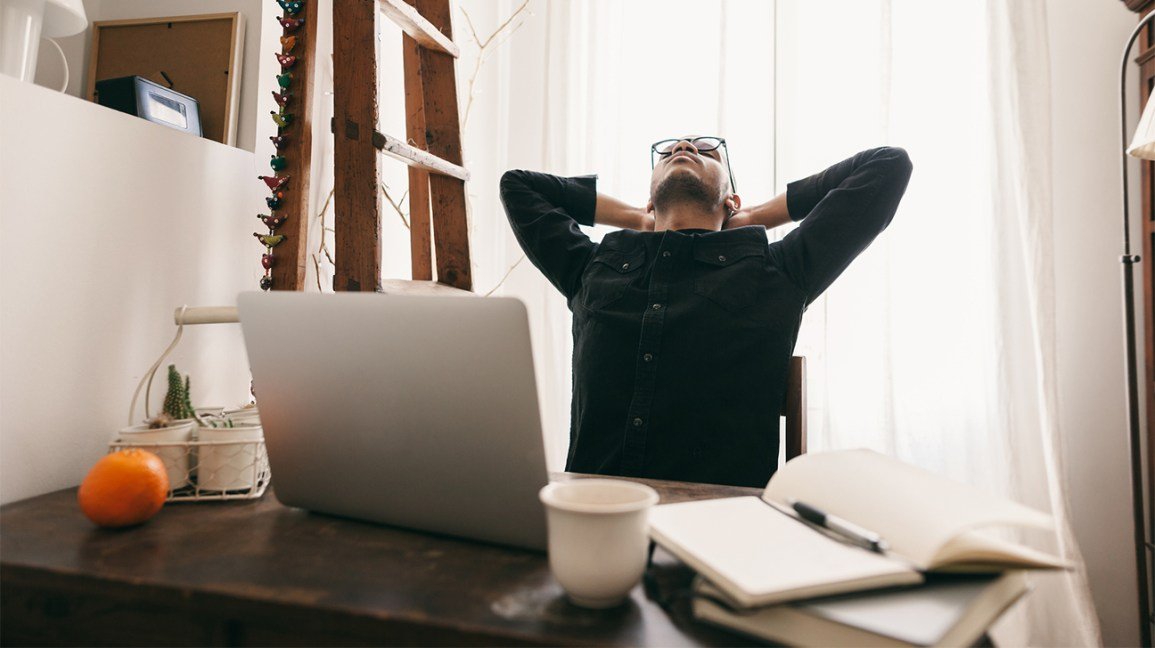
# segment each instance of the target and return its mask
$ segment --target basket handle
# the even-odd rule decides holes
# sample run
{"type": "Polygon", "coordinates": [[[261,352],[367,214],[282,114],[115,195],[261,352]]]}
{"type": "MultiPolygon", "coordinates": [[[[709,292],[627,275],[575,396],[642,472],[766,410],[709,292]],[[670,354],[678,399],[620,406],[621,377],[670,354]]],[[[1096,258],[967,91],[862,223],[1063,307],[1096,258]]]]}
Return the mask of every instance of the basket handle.
{"type": "Polygon", "coordinates": [[[236,307],[225,306],[221,307],[191,307],[183,305],[174,311],[174,322],[177,326],[177,331],[172,341],[141,379],[134,392],[128,417],[128,426],[133,425],[133,417],[141,389],[145,389],[145,396],[143,406],[146,420],[151,417],[149,410],[149,402],[152,382],[156,372],[171,352],[175,349],[183,334],[183,326],[188,325],[223,323],[238,323],[239,319],[236,307]]]}

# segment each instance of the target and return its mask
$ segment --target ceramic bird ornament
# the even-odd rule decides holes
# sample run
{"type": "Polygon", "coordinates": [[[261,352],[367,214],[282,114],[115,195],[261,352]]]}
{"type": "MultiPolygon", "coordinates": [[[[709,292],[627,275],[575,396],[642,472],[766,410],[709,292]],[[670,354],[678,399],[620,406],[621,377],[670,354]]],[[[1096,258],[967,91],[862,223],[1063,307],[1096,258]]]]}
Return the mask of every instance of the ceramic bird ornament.
{"type": "Polygon", "coordinates": [[[285,32],[292,32],[298,29],[303,23],[303,19],[284,17],[279,17],[278,20],[285,32]]]}
{"type": "Polygon", "coordinates": [[[267,291],[271,289],[273,284],[272,278],[269,276],[265,276],[261,278],[259,285],[261,289],[267,291]]]}
{"type": "Polygon", "coordinates": [[[276,76],[278,84],[281,88],[288,88],[291,84],[293,76],[291,72],[283,72],[285,73],[276,76]]]}
{"type": "Polygon", "coordinates": [[[270,167],[275,171],[279,171],[284,169],[287,165],[287,161],[285,157],[277,155],[272,155],[270,161],[270,167]]]}
{"type": "Polygon", "coordinates": [[[285,239],[285,235],[271,235],[255,233],[253,235],[267,247],[272,248],[278,245],[285,239]]]}
{"type": "Polygon", "coordinates": [[[287,90],[283,90],[282,92],[272,92],[273,97],[278,106],[283,107],[287,104],[291,96],[291,92],[287,90]]]}
{"type": "Polygon", "coordinates": [[[283,205],[284,192],[275,192],[273,196],[266,198],[266,204],[270,210],[277,210],[283,205]]]}
{"type": "Polygon", "coordinates": [[[277,176],[266,176],[262,175],[257,178],[264,181],[270,190],[276,190],[282,187],[289,180],[289,176],[275,177],[277,176]]]}
{"type": "Polygon", "coordinates": [[[293,0],[289,1],[285,0],[277,0],[278,3],[287,14],[293,16],[299,13],[303,9],[304,3],[302,0],[293,0]]]}
{"type": "Polygon", "coordinates": [[[274,230],[284,223],[287,218],[288,217],[275,214],[271,214],[267,215],[263,214],[258,214],[258,218],[268,227],[272,230],[274,230]]]}
{"type": "Polygon", "coordinates": [[[285,128],[292,122],[292,114],[281,112],[270,111],[270,114],[273,120],[279,128],[285,128]]]}
{"type": "Polygon", "coordinates": [[[270,136],[269,139],[273,144],[275,148],[279,150],[283,145],[287,142],[288,136],[284,135],[279,135],[275,136],[270,136]]]}
{"type": "Polygon", "coordinates": [[[287,54],[291,52],[294,48],[296,43],[296,37],[291,35],[286,35],[281,37],[280,38],[280,43],[282,46],[282,51],[287,54]]]}
{"type": "Polygon", "coordinates": [[[283,70],[290,68],[295,64],[297,57],[292,55],[282,54],[275,54],[277,60],[283,70]]]}
{"type": "Polygon", "coordinates": [[[267,270],[272,268],[274,264],[274,258],[272,254],[267,253],[262,255],[261,263],[263,268],[267,270]]]}

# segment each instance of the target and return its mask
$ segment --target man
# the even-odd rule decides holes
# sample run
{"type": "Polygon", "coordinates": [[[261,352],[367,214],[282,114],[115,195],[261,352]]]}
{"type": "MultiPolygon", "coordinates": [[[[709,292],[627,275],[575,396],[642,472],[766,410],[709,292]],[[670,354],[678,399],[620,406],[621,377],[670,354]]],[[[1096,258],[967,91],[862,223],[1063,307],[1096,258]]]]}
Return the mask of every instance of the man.
{"type": "Polygon", "coordinates": [[[789,184],[786,192],[761,205],[742,209],[721,137],[684,137],[654,144],[650,202],[643,210],[596,192],[596,176],[566,178],[519,170],[509,171],[501,178],[501,196],[514,233],[529,258],[566,298],[573,315],[573,386],[568,471],[763,487],[776,469],[779,444],[779,413],[784,397],[787,371],[804,310],[891,221],[909,180],[912,165],[904,149],[885,147],[864,151],[807,178],[789,184]],[[621,227],[594,244],[577,226],[596,223],[621,227]],[[793,221],[802,223],[782,240],[768,244],[765,230],[793,221]]]}

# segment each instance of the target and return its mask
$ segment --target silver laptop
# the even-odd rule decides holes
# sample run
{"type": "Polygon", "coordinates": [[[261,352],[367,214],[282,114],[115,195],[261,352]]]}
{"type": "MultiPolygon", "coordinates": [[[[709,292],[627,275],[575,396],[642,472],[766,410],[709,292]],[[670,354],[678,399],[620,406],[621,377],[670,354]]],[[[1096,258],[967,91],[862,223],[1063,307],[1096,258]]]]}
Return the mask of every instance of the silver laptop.
{"type": "Polygon", "coordinates": [[[526,309],[520,301],[510,298],[399,296],[357,293],[331,295],[280,292],[240,294],[238,305],[277,498],[286,505],[414,529],[539,550],[546,548],[545,515],[536,493],[548,482],[526,309]]]}

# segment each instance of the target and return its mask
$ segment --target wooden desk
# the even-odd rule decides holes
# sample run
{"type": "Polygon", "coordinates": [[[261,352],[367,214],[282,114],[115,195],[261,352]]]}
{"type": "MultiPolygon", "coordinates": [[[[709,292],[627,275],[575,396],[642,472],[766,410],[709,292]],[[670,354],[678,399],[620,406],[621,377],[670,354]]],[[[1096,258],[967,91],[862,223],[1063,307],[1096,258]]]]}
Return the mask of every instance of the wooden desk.
{"type": "MultiPolygon", "coordinates": [[[[97,529],[78,511],[74,488],[3,506],[0,511],[0,640],[6,645],[56,644],[181,645],[531,644],[734,645],[746,643],[739,636],[689,623],[680,611],[670,615],[636,587],[627,605],[611,611],[588,611],[570,605],[549,572],[546,555],[434,536],[314,514],[282,506],[270,491],[259,501],[168,505],[145,526],[119,531],[97,529]]],[[[758,490],[649,480],[666,502],[724,496],[758,494],[758,490]]],[[[555,480],[579,477],[555,474],[555,480]]]]}

